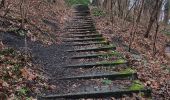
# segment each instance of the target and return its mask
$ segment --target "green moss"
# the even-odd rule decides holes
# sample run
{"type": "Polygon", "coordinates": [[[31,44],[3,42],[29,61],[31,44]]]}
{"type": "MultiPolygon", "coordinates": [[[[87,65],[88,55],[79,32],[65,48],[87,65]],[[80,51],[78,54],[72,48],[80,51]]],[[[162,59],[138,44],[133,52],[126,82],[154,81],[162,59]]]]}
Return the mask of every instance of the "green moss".
{"type": "Polygon", "coordinates": [[[106,44],[109,44],[107,40],[102,40],[104,41],[100,41],[106,44]]]}
{"type": "Polygon", "coordinates": [[[102,58],[109,58],[115,56],[118,58],[122,58],[122,56],[119,52],[113,51],[110,53],[104,54],[99,57],[102,58]]]}
{"type": "Polygon", "coordinates": [[[135,73],[136,71],[130,68],[128,68],[120,72],[122,74],[135,73]]]}
{"type": "Polygon", "coordinates": [[[104,46],[106,47],[116,47],[116,45],[114,44],[110,44],[108,45],[104,46]]]}
{"type": "Polygon", "coordinates": [[[122,56],[120,57],[124,56],[120,53],[116,51],[112,51],[111,54],[117,56],[122,56]]]}
{"type": "Polygon", "coordinates": [[[110,85],[112,82],[112,80],[104,79],[103,78],[102,83],[106,85],[110,85]]]}
{"type": "Polygon", "coordinates": [[[98,62],[98,64],[108,64],[112,65],[123,64],[127,62],[127,61],[123,59],[120,59],[112,62],[110,61],[98,62]]]}
{"type": "Polygon", "coordinates": [[[115,63],[120,64],[128,62],[127,61],[123,59],[118,59],[120,60],[116,60],[115,63]]]}
{"type": "Polygon", "coordinates": [[[131,90],[140,90],[144,89],[144,85],[138,80],[134,80],[132,84],[128,89],[131,90]]]}
{"type": "Polygon", "coordinates": [[[94,39],[101,39],[98,41],[104,41],[106,39],[102,37],[97,37],[94,39]]]}
{"type": "Polygon", "coordinates": [[[66,3],[70,6],[74,5],[79,4],[87,5],[91,3],[90,2],[89,0],[65,0],[66,3]]]}

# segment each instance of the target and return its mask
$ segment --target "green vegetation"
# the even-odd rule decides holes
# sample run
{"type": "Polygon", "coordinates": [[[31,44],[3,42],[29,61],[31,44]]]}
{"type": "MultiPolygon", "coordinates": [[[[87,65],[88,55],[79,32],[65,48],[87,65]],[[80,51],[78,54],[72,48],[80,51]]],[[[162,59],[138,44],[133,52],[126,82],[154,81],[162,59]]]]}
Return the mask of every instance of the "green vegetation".
{"type": "Polygon", "coordinates": [[[118,59],[120,60],[113,61],[118,64],[126,63],[127,61],[123,59],[118,59]]]}
{"type": "Polygon", "coordinates": [[[131,90],[140,90],[144,89],[144,85],[138,80],[134,80],[132,84],[128,89],[131,90]]]}
{"type": "Polygon", "coordinates": [[[109,44],[105,46],[103,47],[116,47],[116,45],[114,44],[109,44]]]}
{"type": "Polygon", "coordinates": [[[8,49],[5,49],[1,51],[0,52],[1,57],[3,55],[15,55],[14,49],[10,48],[6,48],[8,49]]]}
{"type": "Polygon", "coordinates": [[[98,8],[93,8],[92,10],[92,14],[95,16],[105,16],[107,14],[105,12],[98,8]]]}
{"type": "Polygon", "coordinates": [[[128,68],[120,72],[122,74],[135,73],[136,71],[130,68],[128,68]]]}
{"type": "Polygon", "coordinates": [[[112,80],[104,79],[103,78],[102,83],[106,85],[110,85],[112,82],[112,80]]]}
{"type": "Polygon", "coordinates": [[[127,61],[123,59],[120,59],[112,62],[110,61],[99,62],[96,64],[107,64],[114,65],[125,64],[127,61]]]}
{"type": "Polygon", "coordinates": [[[104,54],[98,57],[103,58],[109,58],[115,56],[118,58],[123,58],[121,53],[120,53],[116,51],[111,51],[111,53],[104,54]]]}
{"type": "Polygon", "coordinates": [[[70,6],[78,4],[88,5],[90,2],[89,0],[65,0],[68,5],[70,6]]]}
{"type": "Polygon", "coordinates": [[[21,87],[21,88],[17,90],[18,94],[21,95],[26,95],[28,91],[29,92],[30,91],[29,88],[25,87],[21,87]]]}
{"type": "Polygon", "coordinates": [[[110,53],[116,56],[122,56],[122,54],[116,51],[113,51],[110,53]]]}
{"type": "Polygon", "coordinates": [[[168,36],[170,36],[170,30],[166,29],[165,29],[161,31],[162,33],[168,36]]]}

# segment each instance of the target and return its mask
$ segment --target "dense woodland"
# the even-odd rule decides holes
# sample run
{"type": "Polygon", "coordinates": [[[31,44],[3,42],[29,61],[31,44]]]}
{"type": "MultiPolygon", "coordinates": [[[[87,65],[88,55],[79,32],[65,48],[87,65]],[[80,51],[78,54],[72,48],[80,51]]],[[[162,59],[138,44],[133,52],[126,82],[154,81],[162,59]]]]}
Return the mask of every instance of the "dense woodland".
{"type": "MultiPolygon", "coordinates": [[[[124,56],[129,61],[132,68],[136,70],[140,81],[146,86],[150,87],[152,90],[152,96],[153,100],[170,100],[170,25],[170,0],[0,0],[0,100],[36,100],[36,96],[44,91],[51,90],[59,89],[61,87],[47,81],[51,78],[50,73],[44,68],[39,64],[34,64],[32,52],[30,54],[29,41],[37,42],[35,41],[42,43],[45,47],[56,44],[57,45],[62,43],[62,34],[67,31],[64,30],[65,24],[69,21],[72,16],[71,7],[76,4],[81,4],[88,5],[90,9],[91,15],[94,20],[95,26],[98,32],[104,36],[107,41],[113,43],[116,41],[124,41],[117,46],[117,51],[121,52],[124,56]],[[5,39],[5,33],[14,33],[14,36],[23,37],[23,45],[22,50],[11,47],[7,45],[3,39],[5,39]],[[52,25],[54,26],[50,26],[49,23],[52,25]]],[[[151,98],[143,98],[140,100],[147,100],[151,98]]],[[[17,42],[13,44],[15,45],[19,44],[17,42]]],[[[121,100],[126,100],[126,98],[122,98],[121,100]]]]}

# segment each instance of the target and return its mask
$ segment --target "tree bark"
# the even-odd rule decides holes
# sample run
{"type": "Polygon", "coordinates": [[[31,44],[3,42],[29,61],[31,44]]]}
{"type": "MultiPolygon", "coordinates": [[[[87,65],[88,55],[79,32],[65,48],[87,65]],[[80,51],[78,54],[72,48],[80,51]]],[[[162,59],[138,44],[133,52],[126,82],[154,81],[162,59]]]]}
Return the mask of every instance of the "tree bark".
{"type": "Polygon", "coordinates": [[[153,25],[153,24],[158,16],[160,9],[162,5],[162,0],[156,0],[156,2],[154,8],[155,9],[152,9],[150,20],[147,28],[146,33],[144,36],[146,38],[150,37],[149,36],[150,31],[153,25]]]}

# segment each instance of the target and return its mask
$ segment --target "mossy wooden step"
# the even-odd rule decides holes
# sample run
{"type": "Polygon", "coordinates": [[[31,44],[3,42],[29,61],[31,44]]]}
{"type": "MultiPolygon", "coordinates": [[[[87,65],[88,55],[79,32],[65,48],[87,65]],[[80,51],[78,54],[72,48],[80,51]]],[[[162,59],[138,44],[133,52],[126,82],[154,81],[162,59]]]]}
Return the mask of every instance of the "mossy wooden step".
{"type": "Polygon", "coordinates": [[[77,23],[72,23],[69,25],[76,26],[94,26],[94,23],[88,24],[90,23],[85,24],[87,23],[75,22],[77,23]]]}
{"type": "Polygon", "coordinates": [[[77,25],[79,26],[70,26],[64,29],[96,29],[95,26],[83,26],[77,25]]]}
{"type": "Polygon", "coordinates": [[[79,22],[77,22],[73,24],[74,23],[72,23],[65,27],[94,27],[96,26],[92,23],[90,24],[86,24],[79,22]]]}
{"type": "Polygon", "coordinates": [[[72,24],[70,24],[69,26],[65,26],[70,28],[71,26],[71,28],[76,27],[74,28],[79,27],[95,27],[95,25],[93,24],[81,24],[81,21],[80,23],[72,24]]]}
{"type": "Polygon", "coordinates": [[[81,52],[94,51],[102,51],[115,50],[117,48],[114,46],[106,46],[104,47],[100,47],[86,48],[79,49],[71,50],[67,50],[67,52],[81,52]]]}
{"type": "Polygon", "coordinates": [[[66,29],[95,29],[95,26],[73,26],[65,28],[66,29]]]}
{"type": "Polygon", "coordinates": [[[130,96],[134,93],[142,93],[146,96],[150,96],[151,95],[151,91],[150,89],[146,89],[132,90],[125,89],[115,90],[109,90],[109,89],[106,91],[101,91],[85,92],[73,93],[63,94],[49,95],[45,96],[41,96],[38,98],[45,99],[57,99],[61,98],[70,99],[78,99],[85,98],[83,99],[93,98],[106,98],[111,97],[120,98],[124,96],[125,95],[130,95],[130,96]]]}
{"type": "Polygon", "coordinates": [[[81,64],[69,65],[65,67],[67,68],[86,68],[99,67],[105,67],[110,66],[115,67],[116,65],[127,64],[127,61],[126,61],[122,59],[121,60],[111,61],[113,62],[109,61],[100,62],[92,63],[85,63],[81,64]]]}
{"type": "Polygon", "coordinates": [[[72,35],[73,33],[73,35],[76,34],[84,35],[87,34],[96,34],[96,31],[84,31],[86,32],[82,31],[69,31],[68,33],[72,35]]]}
{"type": "Polygon", "coordinates": [[[80,29],[68,30],[71,31],[95,31],[97,30],[93,28],[81,29],[80,27],[80,29]]]}
{"type": "Polygon", "coordinates": [[[94,28],[69,28],[68,31],[96,31],[96,29],[94,28]]]}
{"type": "Polygon", "coordinates": [[[66,36],[69,38],[87,38],[98,37],[102,37],[102,34],[88,34],[84,35],[74,35],[66,36]]]}
{"type": "Polygon", "coordinates": [[[90,22],[84,21],[82,22],[78,21],[74,21],[75,25],[76,24],[80,23],[78,24],[83,25],[94,24],[91,20],[90,22]]]}
{"type": "Polygon", "coordinates": [[[80,21],[89,22],[93,22],[93,20],[91,19],[73,19],[70,21],[80,21]]]}
{"type": "Polygon", "coordinates": [[[83,19],[84,20],[89,19],[93,20],[92,17],[74,17],[71,19],[83,19]]]}
{"type": "Polygon", "coordinates": [[[64,40],[64,42],[79,42],[92,41],[104,41],[104,38],[103,37],[99,37],[97,38],[92,38],[80,39],[76,39],[64,40]]]}
{"type": "Polygon", "coordinates": [[[91,18],[74,18],[70,20],[76,20],[89,21],[93,21],[93,19],[91,18]]]}
{"type": "Polygon", "coordinates": [[[84,43],[73,43],[72,46],[84,46],[96,44],[96,45],[99,44],[103,44],[108,45],[109,43],[105,41],[98,41],[100,42],[96,42],[84,43]]]}
{"type": "Polygon", "coordinates": [[[74,56],[70,58],[72,59],[88,59],[93,58],[104,57],[113,56],[122,57],[122,55],[118,52],[114,51],[110,53],[98,54],[92,54],[84,55],[74,56]]]}
{"type": "Polygon", "coordinates": [[[88,21],[76,20],[71,20],[76,24],[85,25],[91,24],[91,25],[95,23],[92,21],[88,21]]]}
{"type": "Polygon", "coordinates": [[[86,17],[82,16],[74,16],[71,18],[93,18],[90,16],[84,16],[86,17]]]}
{"type": "Polygon", "coordinates": [[[84,21],[86,20],[72,20],[70,21],[74,21],[75,24],[78,23],[81,25],[86,24],[93,24],[95,23],[91,20],[87,21],[89,20],[84,21]]]}
{"type": "Polygon", "coordinates": [[[67,80],[78,79],[82,80],[83,79],[84,80],[89,79],[93,79],[106,78],[110,80],[119,80],[126,79],[132,77],[133,79],[137,79],[137,73],[115,73],[113,74],[103,74],[89,75],[84,75],[78,76],[68,77],[58,79],[60,80],[67,80]]]}

